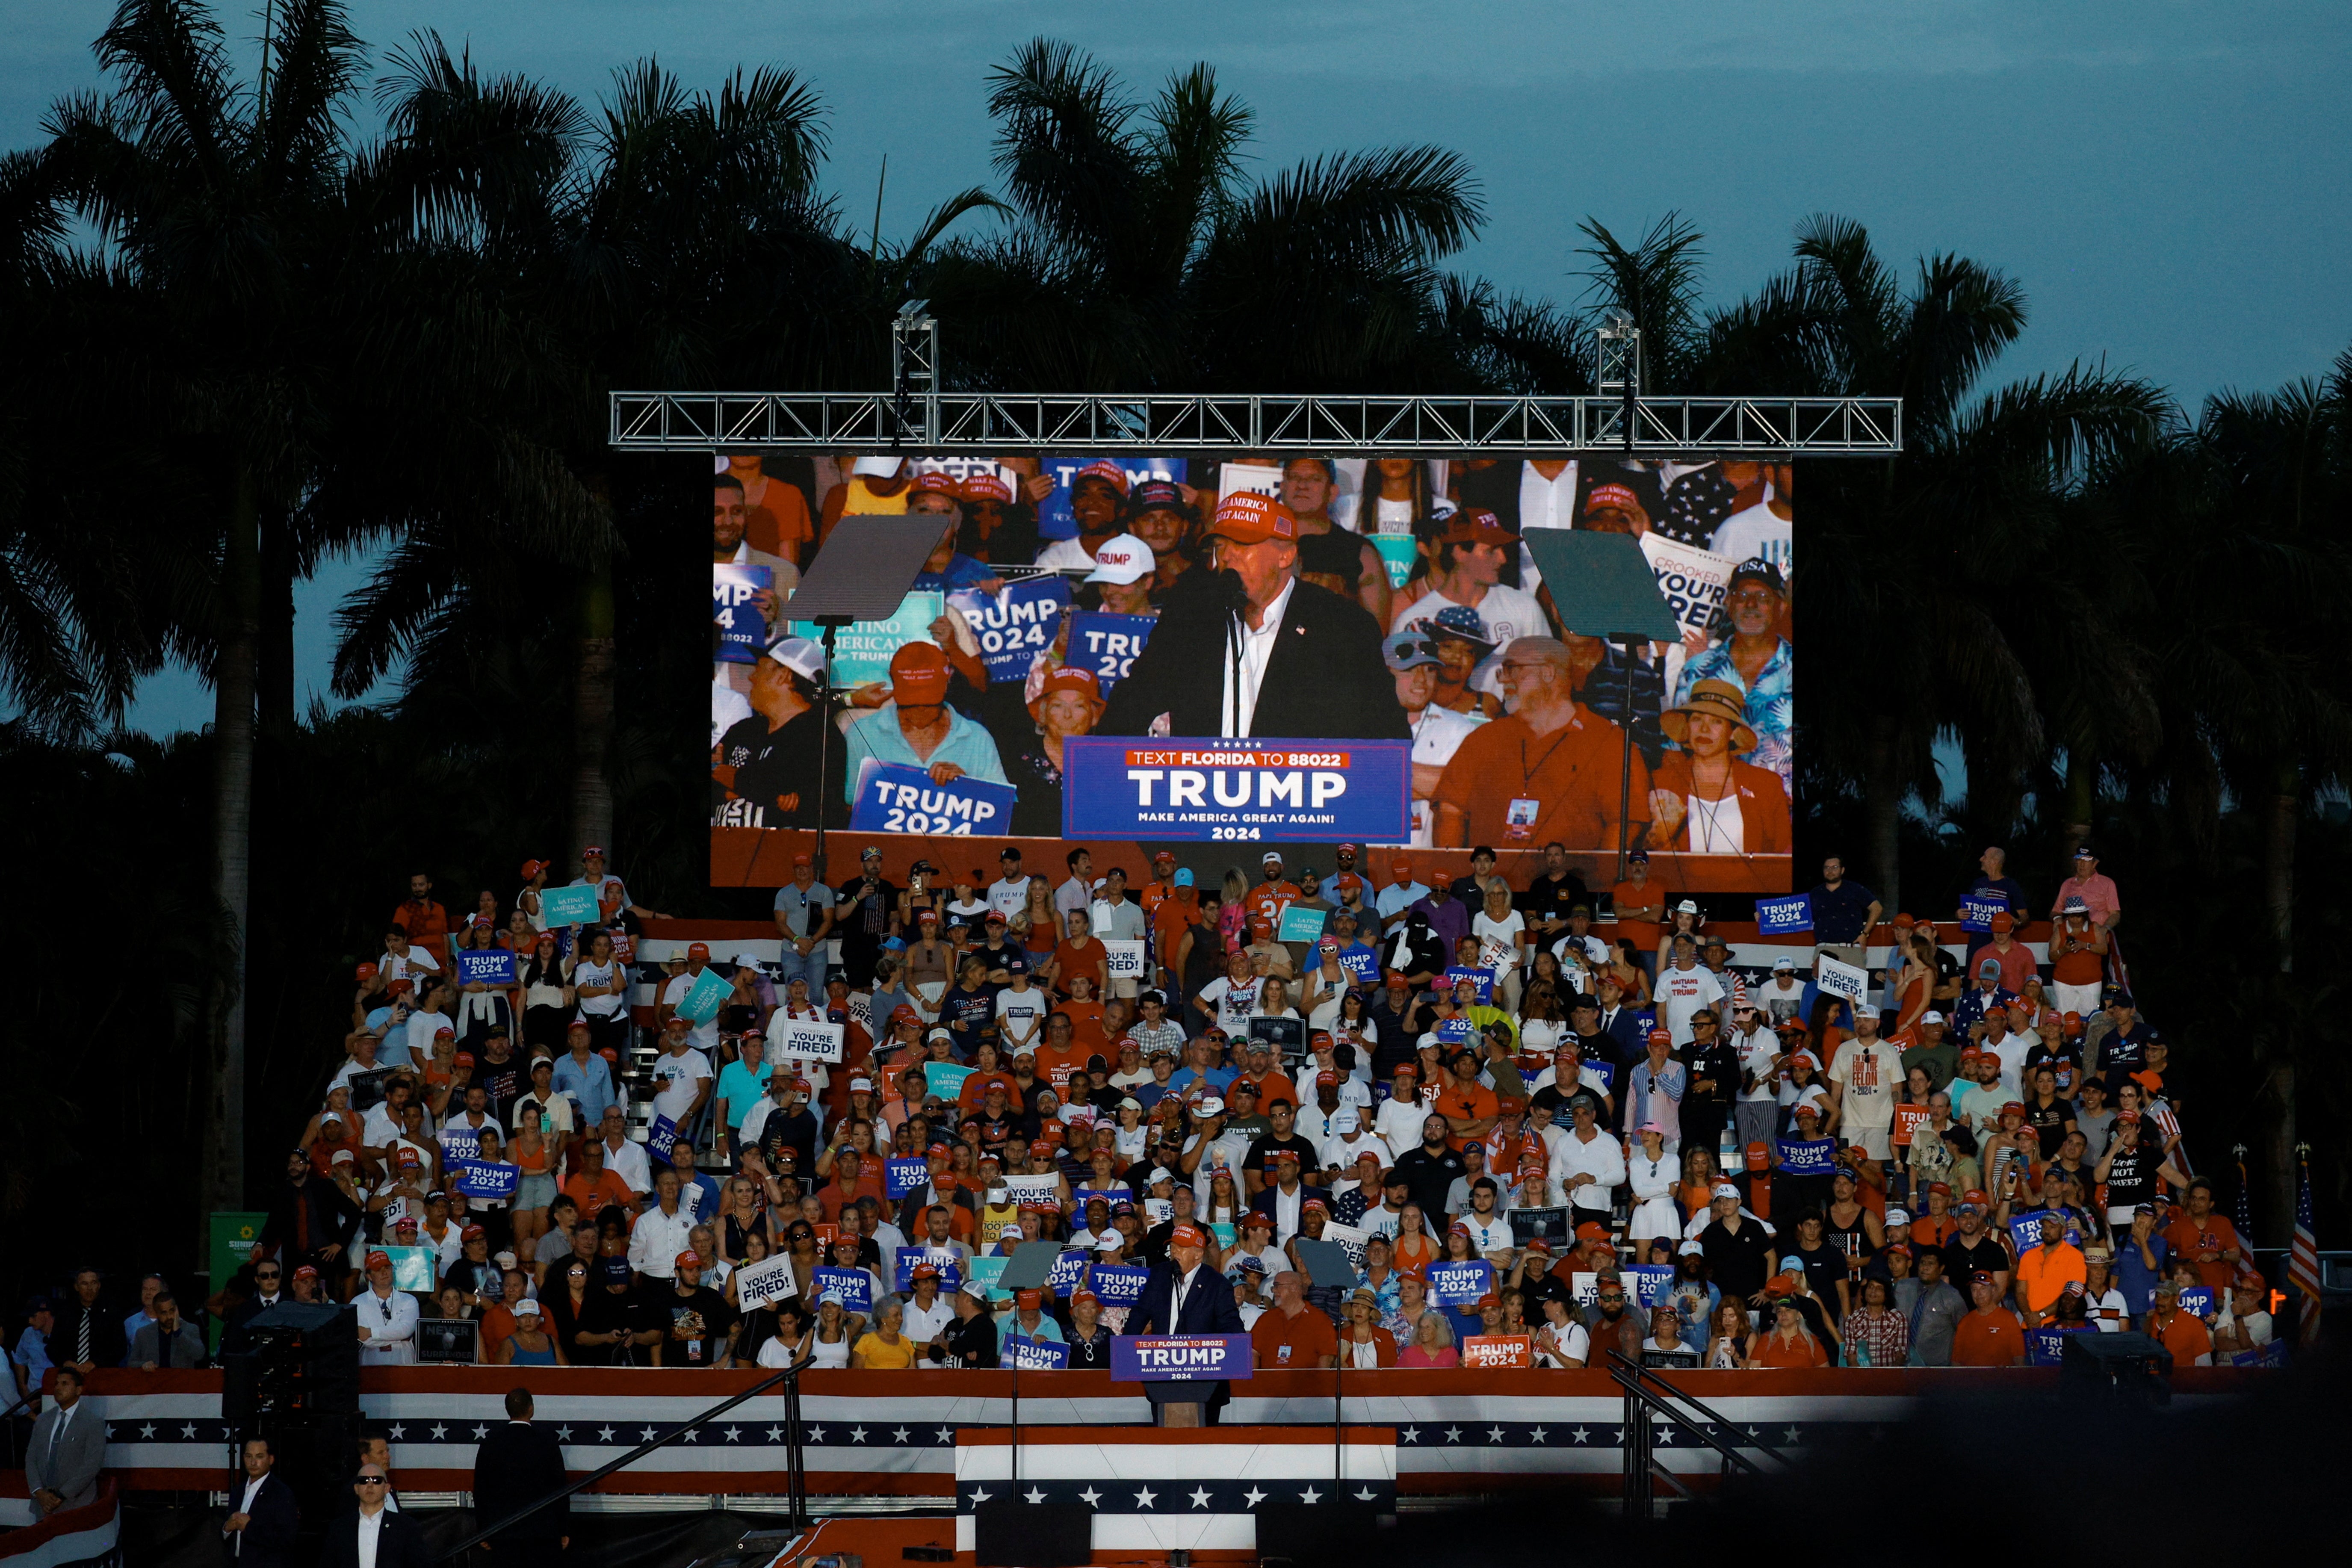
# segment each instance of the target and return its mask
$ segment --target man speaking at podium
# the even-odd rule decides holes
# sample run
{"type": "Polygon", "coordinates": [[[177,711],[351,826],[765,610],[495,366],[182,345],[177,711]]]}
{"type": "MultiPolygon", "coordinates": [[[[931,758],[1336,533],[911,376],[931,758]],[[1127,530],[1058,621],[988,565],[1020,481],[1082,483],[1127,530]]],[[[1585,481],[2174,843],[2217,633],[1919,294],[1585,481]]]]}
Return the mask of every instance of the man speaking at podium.
{"type": "Polygon", "coordinates": [[[1360,605],[1298,578],[1298,522],[1280,501],[1256,492],[1236,492],[1221,500],[1207,537],[1208,570],[1187,573],[1168,596],[1146,646],[1111,695],[1096,734],[1192,737],[1409,740],[1412,732],[1381,654],[1381,628],[1360,605]]]}
{"type": "MultiPolygon", "coordinates": [[[[1183,1221],[1171,1233],[1167,1261],[1156,1266],[1128,1323],[1129,1334],[1175,1335],[1241,1334],[1244,1332],[1232,1288],[1221,1274],[1204,1265],[1209,1237],[1198,1226],[1183,1221]]],[[[1228,1394],[1225,1382],[1168,1381],[1153,1385],[1153,1400],[1163,1426],[1195,1426],[1202,1425],[1210,1407],[1223,1403],[1228,1394]]]]}

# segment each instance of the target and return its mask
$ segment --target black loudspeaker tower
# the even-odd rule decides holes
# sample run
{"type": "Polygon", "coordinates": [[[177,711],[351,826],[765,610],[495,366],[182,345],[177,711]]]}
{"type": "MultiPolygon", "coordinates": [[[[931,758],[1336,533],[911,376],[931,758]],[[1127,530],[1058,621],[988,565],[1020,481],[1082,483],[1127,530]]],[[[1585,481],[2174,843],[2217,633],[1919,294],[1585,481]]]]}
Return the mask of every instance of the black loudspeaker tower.
{"type": "Polygon", "coordinates": [[[292,1413],[273,1411],[260,1413],[238,1436],[268,1436],[276,1457],[273,1473],[291,1489],[299,1514],[299,1531],[305,1542],[313,1542],[330,1522],[356,1506],[352,1483],[358,1463],[357,1446],[362,1422],[357,1412],[292,1413]]]}
{"type": "Polygon", "coordinates": [[[1343,1496],[1334,1496],[1313,1505],[1268,1500],[1255,1510],[1257,1557],[1261,1563],[1276,1560],[1291,1563],[1314,1562],[1372,1561],[1381,1549],[1376,1510],[1343,1496]]]}
{"type": "Polygon", "coordinates": [[[225,1358],[222,1418],[238,1430],[247,1429],[260,1415],[357,1415],[359,1409],[358,1348],[355,1313],[348,1307],[285,1302],[256,1317],[248,1326],[251,1349],[225,1358]]]}
{"type": "Polygon", "coordinates": [[[1091,1510],[1080,1504],[1027,1504],[1011,1497],[979,1503],[975,1509],[974,1544],[977,1568],[1083,1568],[1091,1562],[1091,1510]]]}
{"type": "Polygon", "coordinates": [[[2140,1332],[2112,1333],[2084,1332],[2065,1334],[2061,1356],[2059,1384],[2063,1397],[2140,1408],[2156,1408],[2170,1404],[2169,1374],[2174,1358],[2159,1342],[2140,1332]]]}

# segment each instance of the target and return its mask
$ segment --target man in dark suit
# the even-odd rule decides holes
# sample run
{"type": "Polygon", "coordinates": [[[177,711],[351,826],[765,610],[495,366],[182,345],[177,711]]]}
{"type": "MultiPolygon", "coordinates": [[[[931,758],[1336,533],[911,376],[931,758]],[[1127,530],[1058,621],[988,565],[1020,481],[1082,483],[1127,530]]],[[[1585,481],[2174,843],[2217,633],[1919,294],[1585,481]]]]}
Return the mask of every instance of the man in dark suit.
{"type": "Polygon", "coordinates": [[[222,1526],[225,1559],[236,1568],[291,1568],[299,1521],[298,1508],[289,1487],[272,1473],[276,1458],[270,1439],[259,1436],[247,1437],[242,1447],[241,1462],[246,1480],[222,1526]]]}
{"type": "Polygon", "coordinates": [[[1192,574],[1168,598],[1146,647],[1112,694],[1095,732],[1103,734],[1323,739],[1411,739],[1411,728],[1381,652],[1381,628],[1360,605],[1298,578],[1298,523],[1286,507],[1266,496],[1243,491],[1222,500],[1206,541],[1212,571],[1192,574]]]}
{"type": "MultiPolygon", "coordinates": [[[[1198,1226],[1186,1221],[1176,1225],[1170,1237],[1168,1260],[1154,1267],[1127,1328],[1129,1334],[1192,1335],[1240,1334],[1244,1331],[1231,1286],[1221,1274],[1204,1266],[1209,1237],[1198,1226]]],[[[1202,1424],[1209,1408],[1225,1401],[1226,1383],[1182,1380],[1147,1384],[1163,1426],[1194,1427],[1202,1424]]]]}
{"type": "Polygon", "coordinates": [[[369,1460],[359,1467],[352,1489],[359,1507],[327,1529],[320,1559],[320,1568],[361,1568],[363,1562],[374,1568],[435,1568],[435,1557],[425,1540],[423,1528],[410,1516],[385,1507],[389,1479],[383,1466],[369,1460]],[[373,1541],[372,1550],[363,1549],[362,1541],[373,1541]]]}
{"type": "Polygon", "coordinates": [[[57,1308],[57,1321],[49,1341],[49,1358],[58,1364],[73,1363],[85,1374],[101,1366],[113,1367],[123,1362],[128,1347],[119,1310],[101,1302],[102,1280],[98,1269],[84,1267],[73,1276],[71,1297],[57,1308]]]}
{"type": "MultiPolygon", "coordinates": [[[[517,1386],[505,1396],[509,1421],[492,1431],[478,1448],[473,1489],[478,1518],[492,1524],[563,1487],[568,1478],[556,1433],[533,1425],[534,1402],[529,1390],[517,1386]]],[[[568,1498],[550,1504],[489,1538],[496,1559],[518,1564],[541,1561],[568,1546],[568,1498]]]]}

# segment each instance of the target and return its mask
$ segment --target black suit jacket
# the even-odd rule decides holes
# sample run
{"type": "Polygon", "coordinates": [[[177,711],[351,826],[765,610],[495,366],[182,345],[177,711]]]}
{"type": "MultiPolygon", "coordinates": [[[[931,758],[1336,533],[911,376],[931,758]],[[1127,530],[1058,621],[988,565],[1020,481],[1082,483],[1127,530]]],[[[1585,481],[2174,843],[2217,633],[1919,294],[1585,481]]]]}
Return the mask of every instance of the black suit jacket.
{"type": "Polygon", "coordinates": [[[1171,1304],[1178,1274],[1173,1259],[1154,1267],[1127,1328],[1129,1334],[1223,1334],[1244,1332],[1232,1288],[1223,1276],[1204,1261],[1178,1313],[1171,1313],[1171,1304]]]}
{"type": "MultiPolygon", "coordinates": [[[[292,1568],[299,1522],[298,1509],[289,1486],[274,1474],[266,1477],[255,1499],[240,1545],[236,1535],[223,1535],[224,1560],[238,1568],[292,1568]]],[[[241,1479],[232,1487],[230,1511],[234,1512],[244,1490],[241,1479]]]]}
{"type": "MultiPolygon", "coordinates": [[[[477,1513],[484,1524],[492,1524],[564,1485],[568,1478],[559,1441],[552,1427],[511,1421],[494,1427],[477,1450],[473,1488],[477,1513]]],[[[568,1532],[569,1499],[557,1500],[491,1539],[495,1547],[551,1542],[568,1532]]]]}
{"type": "MultiPolygon", "coordinates": [[[[436,1568],[435,1557],[426,1542],[422,1525],[412,1516],[386,1510],[383,1512],[374,1568],[436,1568]]],[[[354,1509],[330,1526],[324,1536],[320,1559],[320,1568],[359,1568],[359,1512],[354,1509]]]]}
{"type": "MultiPolygon", "coordinates": [[[[1381,652],[1381,629],[1361,606],[1307,582],[1294,584],[1260,689],[1250,728],[1255,737],[1313,739],[1410,739],[1411,729],[1381,652]]],[[[1112,693],[1096,733],[1147,735],[1159,714],[1168,714],[1170,736],[1215,737],[1221,733],[1228,612],[1211,581],[1171,595],[1144,649],[1112,693]]]]}

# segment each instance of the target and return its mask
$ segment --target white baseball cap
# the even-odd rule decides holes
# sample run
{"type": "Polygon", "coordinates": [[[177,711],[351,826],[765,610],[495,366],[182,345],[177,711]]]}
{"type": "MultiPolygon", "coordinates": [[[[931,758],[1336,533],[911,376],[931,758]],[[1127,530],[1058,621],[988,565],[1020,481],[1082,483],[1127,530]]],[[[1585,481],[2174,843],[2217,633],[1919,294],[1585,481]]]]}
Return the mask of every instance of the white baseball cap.
{"type": "Polygon", "coordinates": [[[1120,533],[1106,541],[1095,552],[1095,569],[1083,581],[1129,584],[1152,574],[1156,566],[1156,557],[1151,548],[1131,533],[1120,533]]]}
{"type": "Polygon", "coordinates": [[[853,475],[884,479],[894,478],[899,473],[904,458],[895,455],[859,457],[853,461],[852,469],[853,475]]]}
{"type": "Polygon", "coordinates": [[[776,642],[766,650],[766,656],[814,683],[823,679],[825,668],[824,652],[819,644],[805,638],[788,637],[776,642]]]}

